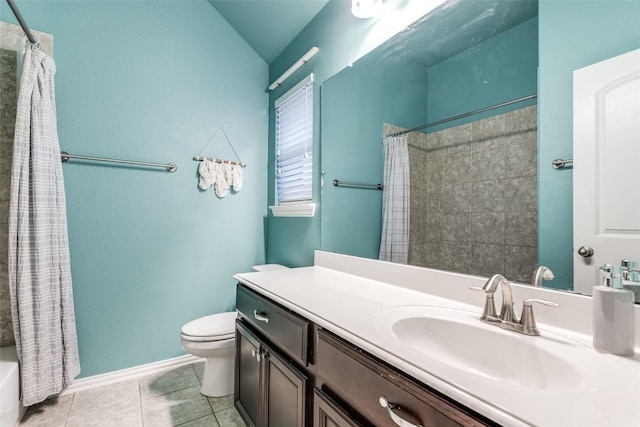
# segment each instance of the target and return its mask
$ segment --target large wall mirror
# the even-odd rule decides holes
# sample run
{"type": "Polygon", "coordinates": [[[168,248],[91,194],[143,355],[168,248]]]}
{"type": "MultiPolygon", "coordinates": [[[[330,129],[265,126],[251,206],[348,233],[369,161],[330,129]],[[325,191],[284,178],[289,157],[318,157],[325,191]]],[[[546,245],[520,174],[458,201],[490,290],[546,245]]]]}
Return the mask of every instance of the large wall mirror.
{"type": "MultiPolygon", "coordinates": [[[[557,277],[541,285],[561,290],[573,290],[571,211],[571,187],[557,209],[557,219],[541,201],[551,198],[544,191],[565,187],[573,180],[571,167],[554,171],[548,156],[571,155],[571,150],[547,150],[548,144],[539,143],[544,123],[539,117],[539,102],[529,96],[539,92],[539,40],[549,39],[540,34],[550,26],[541,24],[538,1],[469,1],[447,1],[406,30],[323,83],[321,90],[321,165],[323,181],[321,199],[321,245],[324,250],[378,259],[381,224],[382,192],[374,187],[383,180],[383,137],[390,133],[418,127],[518,99],[524,100],[408,134],[410,167],[410,215],[409,264],[487,276],[498,272],[517,282],[531,283],[536,266],[547,263],[557,277]],[[563,233],[554,233],[554,227],[562,227],[563,233]],[[346,185],[332,185],[336,180],[346,185]]],[[[640,240],[634,253],[640,259],[640,240]]],[[[564,116],[571,118],[570,104],[564,116]]]]}

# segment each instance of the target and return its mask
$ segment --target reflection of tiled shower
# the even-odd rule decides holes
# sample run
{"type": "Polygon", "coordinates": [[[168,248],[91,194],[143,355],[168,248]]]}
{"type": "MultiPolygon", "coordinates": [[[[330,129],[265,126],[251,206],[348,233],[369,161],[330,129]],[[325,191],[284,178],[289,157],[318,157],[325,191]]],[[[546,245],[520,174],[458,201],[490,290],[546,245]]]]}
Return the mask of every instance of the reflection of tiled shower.
{"type": "Polygon", "coordinates": [[[7,251],[8,235],[9,194],[11,170],[11,164],[16,108],[16,52],[5,49],[0,49],[0,86],[1,90],[0,97],[0,217],[3,221],[0,225],[0,347],[14,345],[11,317],[8,281],[7,251]]]}
{"type": "MultiPolygon", "coordinates": [[[[23,33],[19,26],[11,24],[0,22],[0,162],[0,347],[15,345],[12,327],[8,281],[8,268],[7,261],[9,198],[14,131],[17,100],[17,75],[16,42],[23,33]]],[[[41,32],[34,31],[39,40],[44,51],[50,53],[52,44],[52,36],[41,32]]]]}
{"type": "MultiPolygon", "coordinates": [[[[428,134],[416,132],[409,133],[410,178],[411,182],[409,264],[488,276],[499,272],[511,280],[529,283],[537,264],[537,108],[533,106],[428,134]]],[[[401,129],[385,125],[385,134],[401,129]]]]}

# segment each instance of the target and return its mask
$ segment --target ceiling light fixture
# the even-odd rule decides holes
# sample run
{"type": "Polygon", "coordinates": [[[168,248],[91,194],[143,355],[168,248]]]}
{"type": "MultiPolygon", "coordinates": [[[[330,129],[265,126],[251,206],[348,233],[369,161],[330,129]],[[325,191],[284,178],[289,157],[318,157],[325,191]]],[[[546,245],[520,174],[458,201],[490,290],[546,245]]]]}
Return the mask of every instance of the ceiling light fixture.
{"type": "Polygon", "coordinates": [[[382,9],[382,0],[352,0],[352,6],[351,11],[354,16],[358,18],[365,19],[370,18],[378,14],[382,9]]]}

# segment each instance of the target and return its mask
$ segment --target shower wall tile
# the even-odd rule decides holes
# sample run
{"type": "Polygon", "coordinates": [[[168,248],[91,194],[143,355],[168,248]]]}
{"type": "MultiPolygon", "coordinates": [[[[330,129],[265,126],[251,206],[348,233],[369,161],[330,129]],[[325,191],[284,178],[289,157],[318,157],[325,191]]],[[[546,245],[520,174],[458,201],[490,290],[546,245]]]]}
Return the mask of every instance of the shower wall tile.
{"type": "Polygon", "coordinates": [[[537,106],[532,106],[512,111],[504,115],[505,131],[512,133],[516,133],[526,131],[530,131],[537,132],[537,106]]]}
{"type": "Polygon", "coordinates": [[[494,136],[488,137],[481,139],[474,139],[471,145],[472,149],[472,152],[478,152],[495,150],[504,151],[505,146],[509,141],[510,136],[503,135],[498,136],[494,136]]]}
{"type": "Polygon", "coordinates": [[[511,246],[507,246],[505,254],[505,276],[513,280],[516,280],[525,283],[531,283],[532,277],[537,265],[537,248],[531,247],[511,246]]]}
{"type": "Polygon", "coordinates": [[[424,182],[425,169],[424,160],[422,154],[419,149],[409,146],[409,169],[415,171],[415,175],[410,177],[410,182],[412,181],[411,177],[416,183],[420,183],[424,182]]]}
{"type": "Polygon", "coordinates": [[[444,156],[471,152],[471,147],[469,143],[473,140],[472,124],[463,125],[428,134],[427,141],[427,152],[434,152],[444,156]]]}
{"type": "MultiPolygon", "coordinates": [[[[11,170],[12,164],[13,140],[0,140],[0,201],[9,201],[10,192],[11,170]]],[[[7,215],[0,216],[4,222],[8,218],[8,211],[0,211],[7,214],[7,215]]]]}
{"type": "Polygon", "coordinates": [[[504,116],[514,113],[512,112],[494,116],[488,118],[476,121],[472,123],[474,144],[481,143],[488,140],[505,136],[508,132],[507,123],[510,122],[509,118],[504,116]]]}
{"type": "Polygon", "coordinates": [[[471,218],[473,226],[471,226],[473,243],[499,244],[505,245],[505,212],[482,212],[480,213],[473,213],[471,218]]]}
{"type": "Polygon", "coordinates": [[[471,213],[445,213],[443,219],[443,241],[454,242],[471,242],[472,237],[471,226],[471,213]]]}
{"type": "MultiPolygon", "coordinates": [[[[8,224],[9,200],[0,200],[0,236],[3,236],[0,240],[0,347],[15,345],[15,341],[13,331],[10,300],[10,294],[8,280],[8,224]]],[[[8,188],[8,183],[0,182],[0,186],[8,188]]]]}
{"type": "Polygon", "coordinates": [[[505,205],[504,184],[502,180],[489,180],[485,181],[471,182],[471,193],[473,196],[470,200],[470,210],[473,212],[501,212],[505,210],[505,205]]]}
{"type": "Polygon", "coordinates": [[[8,257],[8,229],[9,201],[13,144],[17,98],[16,92],[17,88],[16,79],[16,52],[5,49],[0,49],[0,347],[15,345],[11,315],[11,311],[7,261],[8,257]]]}
{"type": "Polygon", "coordinates": [[[473,245],[469,243],[450,242],[444,241],[442,243],[441,258],[440,262],[443,267],[435,267],[437,268],[469,274],[473,274],[473,245]]]}
{"type": "Polygon", "coordinates": [[[505,249],[504,245],[498,244],[473,244],[473,274],[485,276],[490,276],[499,272],[505,272],[505,249]]]}
{"type": "Polygon", "coordinates": [[[410,263],[458,272],[487,275],[501,273],[513,280],[529,281],[537,262],[537,108],[533,106],[429,134],[416,134],[416,138],[410,138],[411,176],[411,198],[420,202],[411,203],[410,263]]]}
{"type": "Polygon", "coordinates": [[[17,64],[15,51],[12,52],[4,49],[0,49],[0,141],[4,142],[13,141],[17,102],[17,94],[16,71],[17,64]]]}
{"type": "Polygon", "coordinates": [[[537,224],[537,212],[506,212],[505,225],[505,244],[516,246],[527,246],[535,248],[537,245],[538,237],[537,228],[531,227],[530,224],[537,224]]]}
{"type": "Polygon", "coordinates": [[[505,153],[503,149],[493,149],[481,151],[473,152],[472,157],[471,174],[471,178],[474,182],[486,180],[498,179],[504,177],[505,167],[505,153]]]}
{"type": "Polygon", "coordinates": [[[12,322],[9,317],[9,320],[0,320],[0,347],[12,346],[15,345],[15,338],[13,332],[13,326],[12,322]]]}
{"type": "Polygon", "coordinates": [[[537,176],[530,176],[532,177],[527,177],[508,179],[504,180],[505,196],[505,200],[509,200],[509,210],[522,212],[526,211],[533,212],[537,210],[537,176]]]}
{"type": "Polygon", "coordinates": [[[432,213],[428,213],[424,222],[426,226],[425,241],[442,241],[444,237],[443,230],[444,214],[439,212],[432,213]]]}
{"type": "Polygon", "coordinates": [[[513,177],[532,176],[537,174],[537,136],[535,131],[527,131],[514,135],[510,144],[506,145],[505,150],[505,177],[513,177]]]}
{"type": "MultiPolygon", "coordinates": [[[[444,157],[427,157],[425,170],[426,170],[425,178],[426,192],[432,192],[437,191],[441,189],[444,178],[444,157]]],[[[413,171],[409,174],[413,176],[413,171]]]]}
{"type": "Polygon", "coordinates": [[[422,266],[423,260],[425,257],[423,250],[423,244],[416,239],[411,239],[409,242],[408,264],[413,265],[422,266]]]}
{"type": "Polygon", "coordinates": [[[435,191],[427,193],[425,200],[425,206],[427,212],[436,212],[440,213],[443,212],[443,189],[441,188],[435,191]]]}
{"type": "Polygon", "coordinates": [[[444,163],[443,178],[444,182],[455,183],[466,183],[470,181],[471,177],[472,157],[470,152],[466,153],[460,153],[452,155],[448,155],[444,157],[444,163]]]}
{"type": "Polygon", "coordinates": [[[442,255],[442,241],[440,240],[438,241],[429,241],[424,243],[423,250],[423,254],[424,258],[422,263],[418,263],[418,265],[423,265],[427,267],[434,268],[439,268],[440,263],[443,258],[442,255]]]}
{"type": "Polygon", "coordinates": [[[444,212],[469,212],[471,192],[471,183],[468,182],[464,183],[451,183],[445,181],[443,186],[442,201],[442,208],[444,212]]]}

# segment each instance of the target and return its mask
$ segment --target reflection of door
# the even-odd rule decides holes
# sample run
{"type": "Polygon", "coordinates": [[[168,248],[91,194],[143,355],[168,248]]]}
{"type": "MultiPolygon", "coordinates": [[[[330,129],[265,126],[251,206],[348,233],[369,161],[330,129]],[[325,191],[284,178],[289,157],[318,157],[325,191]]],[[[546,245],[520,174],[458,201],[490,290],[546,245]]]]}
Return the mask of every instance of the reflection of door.
{"type": "Polygon", "coordinates": [[[591,288],[597,284],[597,272],[594,267],[603,264],[619,264],[622,259],[640,260],[640,49],[574,71],[574,121],[573,125],[574,189],[574,291],[591,294],[591,288]],[[577,253],[585,244],[593,248],[593,257],[583,257],[577,253]]]}

